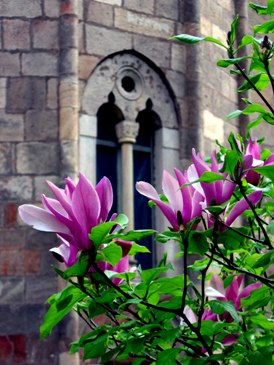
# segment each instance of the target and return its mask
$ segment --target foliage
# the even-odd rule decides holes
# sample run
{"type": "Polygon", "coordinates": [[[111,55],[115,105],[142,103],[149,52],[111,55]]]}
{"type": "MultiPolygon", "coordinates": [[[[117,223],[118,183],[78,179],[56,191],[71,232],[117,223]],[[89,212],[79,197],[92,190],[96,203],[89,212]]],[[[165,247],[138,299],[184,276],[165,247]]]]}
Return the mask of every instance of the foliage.
{"type": "MultiPolygon", "coordinates": [[[[163,175],[163,194],[158,194],[150,184],[143,182],[137,183],[137,190],[148,198],[153,209],[159,208],[168,220],[171,227],[155,236],[155,245],[170,242],[180,248],[176,258],[182,262],[182,274],[172,276],[173,268],[165,255],[155,268],[144,270],[140,267],[133,271],[128,270],[128,257],[137,253],[150,254],[146,248],[136,242],[156,233],[152,230],[139,230],[127,231],[127,218],[122,214],[106,220],[112,204],[112,192],[110,184],[106,178],[94,188],[82,174],[76,186],[69,179],[64,190],[50,185],[56,199],[43,198],[44,209],[24,206],[19,209],[23,220],[38,229],[56,232],[61,239],[61,246],[51,250],[68,265],[65,271],[55,268],[58,275],[68,282],[68,286],[59,293],[53,295],[48,299],[49,308],[40,329],[42,338],[47,337],[60,320],[72,310],[76,311],[88,326],[89,330],[71,345],[71,353],[83,349],[83,359],[100,358],[101,364],[113,359],[117,361],[131,358],[133,365],[149,364],[160,365],[179,365],[231,364],[231,360],[240,365],[272,364],[274,322],[272,318],[274,277],[271,267],[274,261],[273,237],[274,225],[274,156],[270,151],[262,150],[259,141],[249,140],[247,146],[242,137],[230,134],[227,147],[219,145],[219,151],[213,153],[209,164],[193,149],[191,166],[184,172],[175,169],[176,178],[165,171],[163,175]],[[191,265],[188,261],[189,254],[195,254],[197,258],[191,265]],[[100,314],[105,316],[104,324],[98,324],[97,319],[100,314]]],[[[248,131],[263,122],[274,124],[274,109],[262,92],[269,87],[274,91],[274,81],[270,67],[274,46],[267,34],[274,32],[274,20],[270,19],[254,27],[254,35],[245,35],[236,46],[238,17],[235,17],[227,38],[227,45],[211,37],[199,37],[183,34],[172,38],[184,43],[195,44],[202,41],[211,42],[227,50],[227,58],[218,61],[217,66],[225,68],[230,67],[232,76],[242,75],[245,80],[238,91],[255,90],[263,104],[244,99],[247,108],[230,113],[228,120],[243,114],[251,116],[248,131]],[[237,53],[244,47],[251,47],[251,54],[240,58],[237,53]],[[241,65],[243,61],[250,63],[246,71],[241,65]]],[[[274,14],[274,0],[268,0],[266,7],[250,3],[250,8],[263,15],[268,16],[274,14]]]]}

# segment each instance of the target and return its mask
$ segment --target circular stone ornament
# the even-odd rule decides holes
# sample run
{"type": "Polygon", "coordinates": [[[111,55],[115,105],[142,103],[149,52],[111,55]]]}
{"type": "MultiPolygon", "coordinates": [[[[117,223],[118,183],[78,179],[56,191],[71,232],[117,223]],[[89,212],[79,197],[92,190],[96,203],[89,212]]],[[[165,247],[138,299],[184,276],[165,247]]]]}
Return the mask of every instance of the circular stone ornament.
{"type": "Polygon", "coordinates": [[[119,69],[117,73],[116,84],[116,86],[119,92],[125,99],[130,100],[136,100],[140,98],[142,94],[143,90],[143,80],[141,74],[136,70],[130,67],[126,66],[119,69]]]}

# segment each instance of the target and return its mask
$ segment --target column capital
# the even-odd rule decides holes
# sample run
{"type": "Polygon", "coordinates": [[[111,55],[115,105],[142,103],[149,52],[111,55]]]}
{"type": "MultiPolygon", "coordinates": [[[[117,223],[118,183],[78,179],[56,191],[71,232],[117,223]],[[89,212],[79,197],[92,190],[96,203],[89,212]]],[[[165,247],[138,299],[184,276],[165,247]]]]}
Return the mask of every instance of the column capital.
{"type": "Polygon", "coordinates": [[[116,133],[119,143],[134,143],[136,142],[136,138],[138,135],[139,127],[139,123],[138,123],[134,121],[130,121],[124,120],[116,125],[115,127],[116,129],[116,133]]]}

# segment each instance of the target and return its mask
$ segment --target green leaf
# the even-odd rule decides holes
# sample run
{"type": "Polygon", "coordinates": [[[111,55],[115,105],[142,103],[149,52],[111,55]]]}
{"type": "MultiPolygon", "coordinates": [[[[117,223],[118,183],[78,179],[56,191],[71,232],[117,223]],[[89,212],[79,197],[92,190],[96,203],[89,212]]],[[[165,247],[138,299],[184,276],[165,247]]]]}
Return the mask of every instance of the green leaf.
{"type": "Polygon", "coordinates": [[[182,34],[175,36],[171,37],[172,40],[177,40],[184,43],[191,44],[199,43],[201,41],[206,41],[217,44],[218,45],[227,49],[227,48],[222,42],[217,39],[210,37],[200,37],[194,36],[187,34],[182,34]]]}
{"type": "Polygon", "coordinates": [[[257,13],[257,14],[261,15],[265,15],[269,13],[267,13],[267,8],[268,7],[264,6],[257,5],[253,3],[249,3],[249,7],[256,11],[257,13]]]}
{"type": "Polygon", "coordinates": [[[242,61],[243,60],[251,58],[250,56],[245,56],[243,57],[231,59],[226,59],[218,60],[217,62],[217,66],[224,68],[227,68],[228,66],[236,64],[242,61]]]}
{"type": "Polygon", "coordinates": [[[254,28],[254,34],[256,35],[258,33],[264,34],[273,33],[274,31],[274,19],[269,20],[259,25],[255,25],[254,28]]]}
{"type": "Polygon", "coordinates": [[[178,354],[181,350],[178,348],[172,348],[170,349],[164,350],[158,353],[156,363],[156,365],[174,365],[176,362],[176,358],[178,354]]]}
{"type": "Polygon", "coordinates": [[[129,255],[133,255],[133,256],[137,254],[138,253],[150,253],[150,250],[145,246],[139,245],[134,242],[133,241],[132,246],[129,252],[129,255]]]}
{"type": "Polygon", "coordinates": [[[70,285],[63,290],[59,293],[55,294],[49,298],[50,307],[44,317],[43,323],[40,327],[40,336],[42,340],[49,335],[54,327],[62,320],[64,316],[68,314],[75,304],[86,296],[81,290],[74,286],[70,285]]]}
{"type": "Polygon", "coordinates": [[[203,232],[196,231],[192,231],[189,236],[189,244],[188,253],[196,253],[202,255],[208,250],[208,244],[206,236],[203,232]]]}
{"type": "MultiPolygon", "coordinates": [[[[248,77],[257,88],[258,90],[262,90],[265,89],[268,85],[270,81],[270,80],[267,74],[265,73],[258,73],[258,74],[251,76],[248,77]]],[[[243,92],[254,88],[253,87],[246,79],[244,82],[238,89],[239,92],[243,92]]]]}
{"type": "Polygon", "coordinates": [[[270,319],[266,317],[262,314],[258,313],[259,314],[254,314],[250,317],[250,321],[254,324],[266,330],[267,331],[273,331],[274,329],[274,323],[273,319],[270,319]]]}
{"type": "Polygon", "coordinates": [[[262,123],[263,119],[262,115],[261,117],[260,115],[258,118],[253,121],[249,123],[248,122],[247,128],[249,132],[252,128],[254,128],[258,126],[262,123]]]}
{"type": "Polygon", "coordinates": [[[96,262],[104,261],[109,262],[112,266],[116,266],[117,263],[121,260],[122,256],[122,249],[121,247],[114,243],[110,243],[110,244],[97,251],[96,262]]]}
{"type": "MultiPolygon", "coordinates": [[[[258,260],[252,267],[254,269],[262,267],[266,268],[273,262],[274,250],[272,250],[266,253],[267,254],[262,254],[260,258],[258,260]]],[[[273,224],[273,221],[272,222],[273,224]]]]}
{"type": "Polygon", "coordinates": [[[256,289],[251,291],[249,296],[241,299],[241,303],[242,307],[248,307],[251,311],[251,309],[255,309],[267,306],[271,298],[271,296],[269,288],[263,287],[262,288],[256,289]]]}
{"type": "Polygon", "coordinates": [[[237,15],[233,20],[232,24],[231,22],[230,40],[230,41],[231,46],[234,42],[236,38],[237,29],[238,25],[239,16],[237,15]]]}
{"type": "Polygon", "coordinates": [[[256,104],[252,104],[248,105],[243,111],[243,115],[244,114],[248,115],[253,113],[256,112],[261,113],[265,113],[267,112],[264,107],[260,104],[258,104],[254,103],[256,104]]]}
{"type": "Polygon", "coordinates": [[[117,223],[113,221],[114,222],[107,222],[101,223],[98,225],[92,228],[91,232],[89,235],[89,239],[92,241],[96,248],[97,248],[103,243],[105,238],[109,233],[112,228],[117,225],[117,223]]]}
{"type": "Polygon", "coordinates": [[[265,176],[274,182],[274,166],[270,166],[271,165],[267,166],[262,166],[254,168],[251,169],[257,172],[261,175],[265,176]]]}
{"type": "Polygon", "coordinates": [[[143,230],[132,230],[125,233],[115,233],[110,235],[110,237],[111,239],[116,238],[120,238],[127,241],[139,241],[148,237],[156,233],[156,231],[151,229],[145,229],[143,230]]]}
{"type": "Polygon", "coordinates": [[[144,270],[141,273],[141,277],[144,283],[148,285],[152,281],[157,277],[163,273],[167,271],[171,268],[168,266],[164,267],[160,267],[144,270]]]}
{"type": "Polygon", "coordinates": [[[215,313],[221,315],[226,312],[229,312],[233,319],[237,322],[241,321],[234,306],[232,302],[228,301],[223,301],[213,300],[208,302],[214,314],[215,313]]]}
{"type": "Polygon", "coordinates": [[[84,354],[83,358],[84,362],[86,360],[100,357],[104,355],[107,349],[108,341],[108,334],[104,334],[93,340],[92,341],[85,344],[84,345],[84,354]]]}
{"type": "Polygon", "coordinates": [[[233,119],[237,117],[242,114],[242,111],[240,110],[236,110],[234,111],[227,116],[226,119],[229,120],[233,119]]]}

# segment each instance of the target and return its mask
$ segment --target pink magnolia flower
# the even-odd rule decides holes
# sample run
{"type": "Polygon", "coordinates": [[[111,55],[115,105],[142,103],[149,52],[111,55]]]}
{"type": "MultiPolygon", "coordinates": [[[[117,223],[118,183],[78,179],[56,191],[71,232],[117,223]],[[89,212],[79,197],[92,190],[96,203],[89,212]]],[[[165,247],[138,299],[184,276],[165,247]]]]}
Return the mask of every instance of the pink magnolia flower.
{"type": "MultiPolygon", "coordinates": [[[[92,228],[107,220],[113,201],[113,193],[111,184],[107,177],[103,177],[95,188],[84,175],[81,173],[77,185],[69,178],[66,179],[66,185],[64,189],[58,187],[48,180],[47,183],[54,195],[55,199],[42,195],[43,208],[28,204],[23,205],[19,207],[19,215],[26,224],[33,226],[34,229],[47,232],[55,232],[60,239],[62,243],[59,247],[52,248],[51,251],[65,262],[68,267],[77,262],[77,255],[80,250],[93,250],[93,243],[88,237],[92,228]]],[[[119,267],[124,268],[125,257],[119,267]]]]}
{"type": "MultiPolygon", "coordinates": [[[[241,299],[249,296],[252,291],[261,287],[261,283],[253,283],[241,289],[242,279],[243,281],[243,275],[235,276],[233,280],[229,286],[224,290],[223,281],[217,275],[213,275],[211,280],[212,286],[207,287],[205,291],[206,296],[222,301],[230,301],[233,303],[236,310],[240,312],[241,306],[241,299]]],[[[229,313],[224,313],[221,318],[229,322],[234,321],[229,313]]],[[[210,310],[208,310],[207,315],[209,315],[210,310]]]]}
{"type": "Polygon", "coordinates": [[[176,179],[166,171],[163,172],[162,185],[162,189],[164,194],[167,199],[167,203],[161,200],[155,188],[149,183],[141,181],[136,183],[136,188],[138,192],[153,201],[161,210],[173,228],[177,231],[181,229],[181,225],[185,226],[185,225],[196,217],[200,217],[202,210],[201,203],[203,199],[201,194],[191,186],[186,186],[182,188],[182,185],[189,183],[186,173],[183,173],[177,169],[174,169],[176,179]]]}
{"type": "MultiPolygon", "coordinates": [[[[229,200],[235,190],[236,184],[233,183],[227,180],[219,180],[211,183],[207,183],[203,182],[194,184],[194,188],[198,190],[204,197],[205,201],[204,208],[213,205],[219,205],[229,200]]],[[[200,154],[196,154],[195,149],[192,149],[192,157],[193,165],[190,167],[188,175],[189,181],[193,181],[197,180],[206,172],[210,172],[217,173],[221,175],[226,178],[230,177],[226,174],[219,173],[220,167],[217,161],[216,152],[217,151],[213,151],[211,161],[211,165],[207,164],[203,159],[200,154]]]]}

